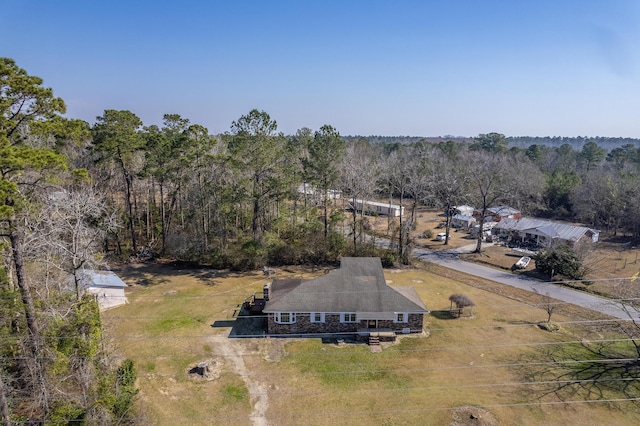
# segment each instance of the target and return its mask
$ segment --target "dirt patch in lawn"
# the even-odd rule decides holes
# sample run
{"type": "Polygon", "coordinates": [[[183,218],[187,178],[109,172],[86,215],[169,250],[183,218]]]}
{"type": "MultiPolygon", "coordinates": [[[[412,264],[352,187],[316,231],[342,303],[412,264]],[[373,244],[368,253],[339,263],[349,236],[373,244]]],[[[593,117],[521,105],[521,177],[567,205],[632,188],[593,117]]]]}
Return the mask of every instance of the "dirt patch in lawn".
{"type": "Polygon", "coordinates": [[[483,408],[477,407],[462,407],[453,411],[452,416],[452,421],[448,426],[497,426],[500,424],[493,414],[483,408]]]}

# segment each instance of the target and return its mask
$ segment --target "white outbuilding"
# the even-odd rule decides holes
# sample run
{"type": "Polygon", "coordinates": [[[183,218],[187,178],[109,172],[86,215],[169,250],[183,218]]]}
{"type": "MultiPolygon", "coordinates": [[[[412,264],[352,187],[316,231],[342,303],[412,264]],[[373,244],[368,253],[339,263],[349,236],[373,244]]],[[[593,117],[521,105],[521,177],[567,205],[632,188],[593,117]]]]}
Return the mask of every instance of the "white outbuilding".
{"type": "Polygon", "coordinates": [[[111,271],[84,270],[79,274],[82,287],[87,293],[95,295],[101,310],[103,310],[122,305],[127,302],[124,290],[127,286],[121,278],[111,271]]]}

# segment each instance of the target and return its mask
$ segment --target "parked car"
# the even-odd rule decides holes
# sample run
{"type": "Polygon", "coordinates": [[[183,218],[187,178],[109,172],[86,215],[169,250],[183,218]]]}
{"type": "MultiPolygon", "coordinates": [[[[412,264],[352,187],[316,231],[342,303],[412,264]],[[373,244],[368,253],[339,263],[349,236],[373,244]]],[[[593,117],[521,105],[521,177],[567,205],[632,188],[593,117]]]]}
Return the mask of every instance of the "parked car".
{"type": "Polygon", "coordinates": [[[525,256],[523,257],[522,257],[515,263],[514,268],[515,269],[523,269],[527,268],[532,258],[525,256]]]}
{"type": "Polygon", "coordinates": [[[446,233],[438,233],[436,236],[436,240],[439,241],[445,241],[448,236],[446,233]]]}

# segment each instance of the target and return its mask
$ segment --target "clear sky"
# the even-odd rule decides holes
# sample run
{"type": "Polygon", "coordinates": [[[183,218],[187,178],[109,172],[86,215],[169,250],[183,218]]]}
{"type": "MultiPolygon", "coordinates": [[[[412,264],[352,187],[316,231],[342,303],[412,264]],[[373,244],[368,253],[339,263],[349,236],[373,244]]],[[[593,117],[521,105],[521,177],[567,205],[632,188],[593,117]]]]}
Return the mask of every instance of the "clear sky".
{"type": "Polygon", "coordinates": [[[10,57],[66,101],[69,116],[91,122],[106,109],[127,109],[138,115],[146,124],[160,124],[164,113],[176,113],[208,128],[212,134],[228,131],[232,122],[255,107],[268,112],[284,133],[290,134],[303,127],[317,129],[324,124],[334,125],[343,135],[473,136],[493,131],[512,136],[613,136],[640,137],[640,0],[393,0],[199,1],[129,0],[0,0],[0,56],[10,57]]]}

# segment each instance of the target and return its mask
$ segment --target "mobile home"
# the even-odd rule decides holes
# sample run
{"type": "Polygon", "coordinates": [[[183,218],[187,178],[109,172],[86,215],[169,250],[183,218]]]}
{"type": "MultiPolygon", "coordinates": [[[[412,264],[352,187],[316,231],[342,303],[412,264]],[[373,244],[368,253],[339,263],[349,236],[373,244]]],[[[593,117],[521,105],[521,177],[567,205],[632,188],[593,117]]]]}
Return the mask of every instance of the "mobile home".
{"type": "Polygon", "coordinates": [[[356,200],[350,199],[350,208],[354,209],[358,212],[364,211],[365,214],[372,215],[383,215],[395,217],[399,217],[401,214],[404,215],[404,207],[395,204],[385,203],[370,201],[355,199],[356,200]]]}

